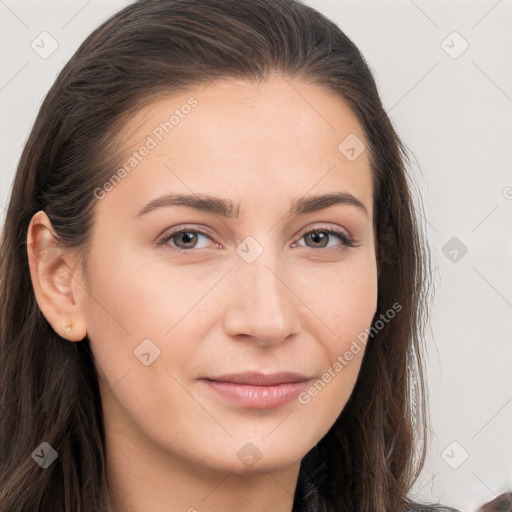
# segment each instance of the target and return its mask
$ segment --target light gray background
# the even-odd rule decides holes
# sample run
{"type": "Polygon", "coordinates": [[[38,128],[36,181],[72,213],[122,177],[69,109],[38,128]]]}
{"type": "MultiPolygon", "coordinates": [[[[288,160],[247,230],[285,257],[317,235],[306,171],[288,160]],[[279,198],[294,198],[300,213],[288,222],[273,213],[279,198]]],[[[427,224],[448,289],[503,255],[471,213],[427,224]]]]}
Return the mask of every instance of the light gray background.
{"type": "MultiPolygon", "coordinates": [[[[399,133],[418,161],[412,168],[424,201],[428,235],[434,258],[436,293],[428,342],[432,435],[429,461],[415,489],[416,495],[472,512],[504,491],[512,491],[512,236],[512,71],[512,0],[470,1],[396,0],[378,1],[308,0],[309,4],[333,19],[360,48],[374,71],[385,106],[399,133]]],[[[62,66],[94,28],[111,14],[130,2],[119,0],[51,0],[28,1],[0,0],[0,113],[2,119],[0,135],[0,212],[3,220],[11,182],[23,146],[41,102],[62,66]],[[59,46],[48,58],[42,58],[30,45],[39,45],[40,52],[52,49],[49,36],[39,35],[46,30],[59,46]]]]}

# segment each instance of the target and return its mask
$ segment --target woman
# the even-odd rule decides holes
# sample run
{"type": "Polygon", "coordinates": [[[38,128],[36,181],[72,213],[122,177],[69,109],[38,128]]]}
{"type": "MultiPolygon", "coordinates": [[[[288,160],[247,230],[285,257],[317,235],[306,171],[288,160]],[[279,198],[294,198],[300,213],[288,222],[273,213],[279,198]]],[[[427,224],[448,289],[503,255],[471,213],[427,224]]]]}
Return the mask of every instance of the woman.
{"type": "Polygon", "coordinates": [[[382,106],[372,75],[357,48],[334,24],[311,8],[291,0],[142,0],[125,8],[92,33],[64,68],[43,103],[18,167],[3,232],[1,269],[2,416],[1,511],[267,511],[367,511],[444,510],[415,502],[408,494],[425,461],[426,421],[420,338],[424,317],[424,294],[429,275],[408,186],[402,146],[382,106]]]}

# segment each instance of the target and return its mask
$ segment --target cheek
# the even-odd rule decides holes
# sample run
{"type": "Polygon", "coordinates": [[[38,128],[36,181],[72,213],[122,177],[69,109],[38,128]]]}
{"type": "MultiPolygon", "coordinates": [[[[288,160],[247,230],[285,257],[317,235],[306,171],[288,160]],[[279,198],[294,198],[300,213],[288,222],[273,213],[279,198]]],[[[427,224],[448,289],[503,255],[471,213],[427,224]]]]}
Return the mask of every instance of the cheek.
{"type": "Polygon", "coordinates": [[[376,276],[375,275],[354,274],[349,277],[340,285],[340,289],[337,294],[333,291],[333,295],[337,300],[336,304],[332,304],[332,322],[333,328],[338,338],[339,348],[343,349],[346,344],[351,340],[356,338],[362,331],[369,327],[375,314],[377,306],[377,287],[376,276]]]}
{"type": "Polygon", "coordinates": [[[368,251],[368,257],[350,261],[334,270],[332,268],[316,275],[316,281],[321,287],[309,286],[308,293],[310,310],[322,312],[321,321],[326,328],[319,329],[317,321],[308,328],[323,350],[323,364],[319,376],[302,397],[301,403],[314,409],[318,418],[322,418],[325,428],[330,427],[341,412],[352,392],[359,373],[366,347],[367,335],[377,308],[377,272],[375,259],[372,253],[368,251]]]}
{"type": "Polygon", "coordinates": [[[203,269],[204,275],[198,275],[198,269],[171,268],[159,260],[150,262],[127,256],[129,252],[120,251],[116,254],[111,252],[107,255],[98,251],[88,262],[90,280],[87,285],[88,291],[85,310],[88,334],[97,367],[111,385],[126,375],[128,371],[138,370],[143,366],[137,355],[144,347],[144,353],[151,352],[150,357],[158,356],[158,363],[162,363],[164,367],[170,367],[168,349],[172,344],[172,362],[179,361],[186,367],[197,348],[197,343],[204,334],[201,329],[204,323],[201,313],[207,305],[214,311],[215,305],[211,303],[209,291],[218,279],[217,274],[203,269]]]}
{"type": "Polygon", "coordinates": [[[377,308],[377,275],[376,262],[372,252],[368,251],[357,258],[353,258],[342,263],[309,272],[302,284],[304,288],[304,296],[307,300],[307,305],[315,312],[326,329],[321,330],[328,332],[325,342],[331,361],[338,355],[340,351],[370,325],[377,308]]]}

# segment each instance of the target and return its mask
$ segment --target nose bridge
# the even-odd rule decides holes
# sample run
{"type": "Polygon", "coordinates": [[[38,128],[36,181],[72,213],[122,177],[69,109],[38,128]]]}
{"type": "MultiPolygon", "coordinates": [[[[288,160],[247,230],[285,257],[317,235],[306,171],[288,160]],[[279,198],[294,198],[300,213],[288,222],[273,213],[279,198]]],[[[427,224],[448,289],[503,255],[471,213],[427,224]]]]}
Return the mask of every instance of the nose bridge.
{"type": "Polygon", "coordinates": [[[236,292],[233,296],[225,321],[225,329],[230,336],[246,335],[251,337],[260,344],[278,344],[291,334],[297,333],[300,327],[299,318],[293,294],[287,286],[283,265],[279,265],[279,259],[265,250],[255,261],[248,263],[242,259],[238,259],[234,275],[236,292]]]}

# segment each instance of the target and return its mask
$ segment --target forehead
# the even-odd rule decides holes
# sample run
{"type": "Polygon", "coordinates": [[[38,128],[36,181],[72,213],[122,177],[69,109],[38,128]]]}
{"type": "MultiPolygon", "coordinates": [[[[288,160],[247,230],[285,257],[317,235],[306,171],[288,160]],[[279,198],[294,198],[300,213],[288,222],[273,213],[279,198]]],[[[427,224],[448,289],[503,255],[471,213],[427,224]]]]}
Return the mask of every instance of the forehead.
{"type": "Polygon", "coordinates": [[[356,117],[342,98],[324,87],[279,76],[274,76],[264,81],[258,82],[225,79],[175,94],[158,98],[127,119],[118,135],[120,165],[131,163],[124,188],[133,187],[146,197],[164,191],[167,185],[202,193],[205,186],[212,193],[233,195],[246,189],[270,197],[269,185],[275,188],[274,192],[292,196],[303,195],[309,190],[316,193],[335,188],[357,195],[371,213],[372,192],[369,159],[363,131],[356,117]],[[145,146],[144,156],[137,155],[145,146]]]}

